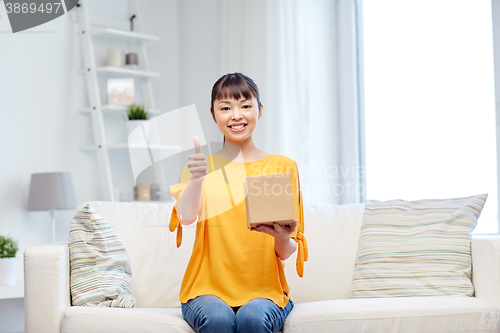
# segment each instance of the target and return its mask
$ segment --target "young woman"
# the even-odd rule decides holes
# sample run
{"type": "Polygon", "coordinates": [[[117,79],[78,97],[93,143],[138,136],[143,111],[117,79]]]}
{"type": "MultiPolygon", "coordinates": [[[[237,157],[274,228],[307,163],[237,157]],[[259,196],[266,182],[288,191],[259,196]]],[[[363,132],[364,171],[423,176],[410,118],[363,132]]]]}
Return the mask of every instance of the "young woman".
{"type": "Polygon", "coordinates": [[[224,136],[224,145],[221,150],[206,157],[201,151],[198,138],[194,137],[195,154],[191,155],[181,174],[178,184],[171,187],[171,193],[177,201],[173,208],[170,223],[170,231],[177,229],[177,248],[182,242],[182,225],[197,223],[194,247],[182,283],[179,296],[183,317],[196,332],[276,332],[282,329],[284,322],[294,305],[288,294],[290,290],[284,274],[284,260],[298,249],[296,266],[299,277],[303,277],[303,266],[308,256],[307,243],[303,234],[304,228],[302,197],[296,162],[282,155],[269,154],[259,149],[253,141],[253,133],[263,112],[258,88],[252,79],[240,73],[231,73],[223,76],[214,84],[211,97],[211,114],[224,136]],[[288,228],[274,222],[274,227],[262,224],[249,230],[246,221],[246,210],[243,190],[244,176],[287,173],[291,174],[293,192],[295,220],[288,228]]]}

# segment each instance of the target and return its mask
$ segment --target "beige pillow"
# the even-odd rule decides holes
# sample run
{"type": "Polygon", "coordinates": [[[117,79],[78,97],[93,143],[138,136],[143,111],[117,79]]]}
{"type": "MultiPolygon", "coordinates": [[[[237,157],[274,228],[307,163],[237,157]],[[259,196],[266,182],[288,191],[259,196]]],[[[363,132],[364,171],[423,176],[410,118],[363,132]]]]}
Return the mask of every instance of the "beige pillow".
{"type": "Polygon", "coordinates": [[[70,286],[73,306],[87,306],[134,308],[136,301],[131,292],[132,273],[128,255],[118,236],[108,223],[91,205],[89,203],[77,213],[72,222],[69,234],[70,272],[70,286]]]}
{"type": "Polygon", "coordinates": [[[411,296],[462,296],[473,297],[474,291],[471,279],[472,270],[471,250],[470,246],[471,236],[488,195],[482,194],[463,198],[419,200],[415,201],[394,200],[382,201],[371,200],[366,202],[360,234],[352,283],[351,298],[411,296]]]}

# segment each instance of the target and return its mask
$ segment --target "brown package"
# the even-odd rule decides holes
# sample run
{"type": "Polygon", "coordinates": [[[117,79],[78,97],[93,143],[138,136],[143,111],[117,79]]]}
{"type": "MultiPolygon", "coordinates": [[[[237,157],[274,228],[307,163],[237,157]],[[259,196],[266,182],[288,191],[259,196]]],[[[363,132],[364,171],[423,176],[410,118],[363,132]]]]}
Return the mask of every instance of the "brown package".
{"type": "Polygon", "coordinates": [[[290,225],[294,220],[293,190],[292,186],[290,173],[284,173],[280,174],[255,176],[247,176],[244,186],[245,200],[247,223],[247,228],[261,224],[273,226],[274,221],[284,226],[290,225]]]}

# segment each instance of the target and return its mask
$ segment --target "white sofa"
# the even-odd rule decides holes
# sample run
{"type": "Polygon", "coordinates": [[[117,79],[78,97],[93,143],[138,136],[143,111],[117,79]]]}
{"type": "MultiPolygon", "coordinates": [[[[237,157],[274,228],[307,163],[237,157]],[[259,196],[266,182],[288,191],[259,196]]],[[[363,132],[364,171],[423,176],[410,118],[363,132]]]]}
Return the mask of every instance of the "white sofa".
{"type": "MultiPolygon", "coordinates": [[[[291,289],[290,295],[295,304],[285,323],[283,332],[491,332],[500,332],[500,236],[472,236],[473,280],[476,297],[412,297],[349,299],[359,233],[365,204],[337,205],[316,205],[304,203],[305,233],[309,248],[309,259],[304,266],[304,278],[298,277],[295,266],[296,252],[285,261],[285,272],[291,289]]],[[[167,230],[173,203],[160,205],[153,203],[120,203],[96,201],[90,203],[112,226],[122,241],[131,260],[132,276],[132,293],[137,300],[136,308],[87,307],[71,306],[69,279],[69,250],[67,242],[29,247],[24,251],[25,279],[25,327],[27,333],[132,332],[193,332],[182,316],[178,296],[180,285],[194,242],[195,225],[183,227],[182,247],[176,248],[176,233],[167,230]]]]}

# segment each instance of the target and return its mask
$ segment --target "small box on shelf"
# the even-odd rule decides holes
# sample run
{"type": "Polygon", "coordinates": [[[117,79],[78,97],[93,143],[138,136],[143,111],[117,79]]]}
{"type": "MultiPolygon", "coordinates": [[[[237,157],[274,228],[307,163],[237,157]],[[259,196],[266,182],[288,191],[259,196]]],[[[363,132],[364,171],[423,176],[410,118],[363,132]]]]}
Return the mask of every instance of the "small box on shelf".
{"type": "Polygon", "coordinates": [[[159,201],[160,199],[160,189],[158,184],[157,184],[151,183],[153,184],[141,184],[134,186],[134,200],[141,201],[159,201]]]}

